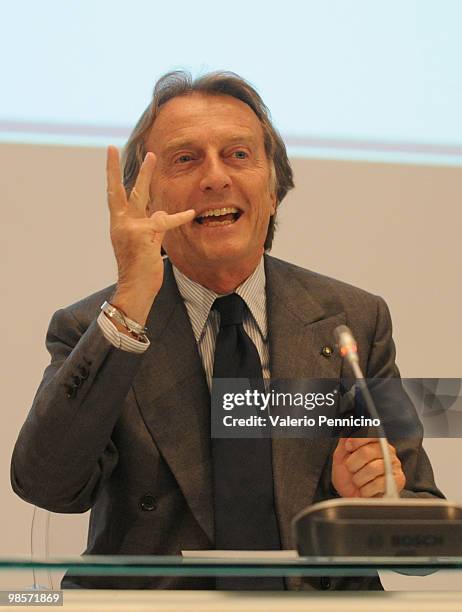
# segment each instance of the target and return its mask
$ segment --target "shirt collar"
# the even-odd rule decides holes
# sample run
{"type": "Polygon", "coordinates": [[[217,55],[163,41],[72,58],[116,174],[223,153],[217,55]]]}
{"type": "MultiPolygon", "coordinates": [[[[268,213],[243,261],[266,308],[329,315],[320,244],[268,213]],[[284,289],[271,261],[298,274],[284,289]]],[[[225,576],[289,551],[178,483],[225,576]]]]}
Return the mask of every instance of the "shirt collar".
{"type": "MultiPolygon", "coordinates": [[[[192,280],[182,273],[176,267],[172,266],[176,282],[180,293],[185,303],[191,322],[193,332],[197,342],[200,340],[213,303],[220,295],[192,280]]],[[[245,302],[256,322],[263,339],[266,340],[267,332],[266,297],[265,290],[266,280],[263,257],[254,271],[235,291],[245,302]]]]}

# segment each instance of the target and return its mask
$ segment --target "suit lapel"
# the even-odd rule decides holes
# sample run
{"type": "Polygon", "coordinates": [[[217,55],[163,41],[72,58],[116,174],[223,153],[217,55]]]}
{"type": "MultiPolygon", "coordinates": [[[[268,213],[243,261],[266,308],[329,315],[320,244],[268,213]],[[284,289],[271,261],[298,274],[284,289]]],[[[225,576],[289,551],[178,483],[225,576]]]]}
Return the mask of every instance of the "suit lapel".
{"type": "MultiPolygon", "coordinates": [[[[151,338],[151,345],[145,355],[133,385],[141,413],[156,445],[172,471],[196,519],[213,543],[213,523],[212,476],[210,454],[210,396],[197,347],[185,306],[177,288],[170,262],[166,259],[163,285],[155,301],[147,323],[151,338]]],[[[333,329],[346,321],[344,313],[326,314],[322,306],[310,294],[309,287],[304,285],[294,273],[287,270],[286,264],[270,257],[265,257],[266,283],[271,374],[273,379],[339,378],[341,362],[336,352],[328,359],[321,355],[321,347],[333,344],[333,329]]],[[[272,440],[276,508],[284,548],[292,547],[290,526],[293,516],[301,509],[312,502],[319,479],[332,447],[332,441],[327,439],[312,440],[292,438],[281,438],[272,440]]]]}
{"type": "Polygon", "coordinates": [[[212,542],[213,532],[212,480],[210,454],[210,396],[197,346],[186,309],[177,288],[170,262],[166,259],[163,285],[156,298],[147,323],[151,339],[151,345],[145,355],[133,386],[142,415],[156,445],[175,477],[196,519],[212,542]]]}
{"type": "MultiPolygon", "coordinates": [[[[270,257],[265,257],[266,283],[271,379],[336,379],[340,376],[341,360],[336,350],[329,358],[321,354],[324,346],[334,346],[333,333],[335,327],[345,322],[344,312],[327,313],[319,302],[312,297],[308,283],[289,269],[285,263],[270,257]]],[[[276,438],[272,440],[273,456],[273,468],[276,506],[280,527],[283,547],[293,547],[290,525],[293,517],[299,510],[312,503],[322,470],[333,446],[332,439],[320,438],[312,440],[299,438],[276,438]]]]}

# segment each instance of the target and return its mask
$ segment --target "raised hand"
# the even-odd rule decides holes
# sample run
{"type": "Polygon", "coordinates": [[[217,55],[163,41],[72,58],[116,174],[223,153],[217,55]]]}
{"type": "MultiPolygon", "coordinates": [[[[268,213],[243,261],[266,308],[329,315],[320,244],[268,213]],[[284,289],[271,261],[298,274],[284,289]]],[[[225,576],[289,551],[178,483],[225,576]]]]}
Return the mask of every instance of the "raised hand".
{"type": "Polygon", "coordinates": [[[196,211],[191,209],[171,215],[163,211],[159,211],[149,216],[147,212],[147,206],[149,202],[149,188],[156,161],[154,153],[147,153],[140,170],[134,186],[128,199],[121,178],[119,155],[117,148],[110,146],[107,152],[107,197],[110,214],[110,234],[118,268],[117,291],[111,299],[111,303],[122,310],[129,317],[144,326],[150,308],[163,282],[163,263],[161,255],[161,247],[164,236],[167,231],[193,220],[196,211]]]}

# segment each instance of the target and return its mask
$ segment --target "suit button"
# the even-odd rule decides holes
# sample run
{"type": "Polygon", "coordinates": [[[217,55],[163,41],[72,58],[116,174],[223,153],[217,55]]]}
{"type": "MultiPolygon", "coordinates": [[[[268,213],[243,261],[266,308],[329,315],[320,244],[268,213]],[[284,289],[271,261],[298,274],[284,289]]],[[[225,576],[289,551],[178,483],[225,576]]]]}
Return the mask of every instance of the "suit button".
{"type": "Polygon", "coordinates": [[[83,380],[80,376],[76,375],[75,374],[72,378],[74,383],[73,387],[74,385],[77,389],[81,385],[83,380]]]}
{"type": "Polygon", "coordinates": [[[75,398],[77,394],[78,386],[76,385],[67,385],[66,388],[66,394],[67,398],[71,399],[75,398]]]}
{"type": "Polygon", "coordinates": [[[157,504],[153,495],[149,493],[147,493],[140,498],[140,507],[142,511],[152,511],[156,509],[157,508],[157,504]]]}
{"type": "Polygon", "coordinates": [[[321,590],[329,590],[331,586],[331,581],[329,577],[321,577],[320,582],[320,586],[321,590]]]}
{"type": "Polygon", "coordinates": [[[89,371],[87,367],[83,366],[82,365],[79,369],[80,377],[81,380],[85,380],[87,379],[89,375],[89,371]]]}

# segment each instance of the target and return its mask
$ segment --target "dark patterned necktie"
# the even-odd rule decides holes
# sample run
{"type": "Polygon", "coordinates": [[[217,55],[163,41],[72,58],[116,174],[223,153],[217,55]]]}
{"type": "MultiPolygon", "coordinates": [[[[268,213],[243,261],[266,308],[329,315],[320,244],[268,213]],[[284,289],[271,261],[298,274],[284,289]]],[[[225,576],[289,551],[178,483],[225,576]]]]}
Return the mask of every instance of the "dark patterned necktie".
{"type": "MultiPolygon", "coordinates": [[[[280,550],[280,539],[274,504],[271,442],[271,438],[212,438],[212,452],[215,523],[215,545],[217,550],[280,550]]],[[[217,298],[212,307],[220,313],[220,327],[216,342],[213,378],[240,378],[257,380],[257,386],[263,390],[261,361],[257,349],[243,328],[243,319],[246,307],[241,297],[234,293],[222,298],[217,298]]],[[[230,577],[216,579],[217,588],[231,590],[284,590],[283,578],[278,577],[230,577]]]]}

